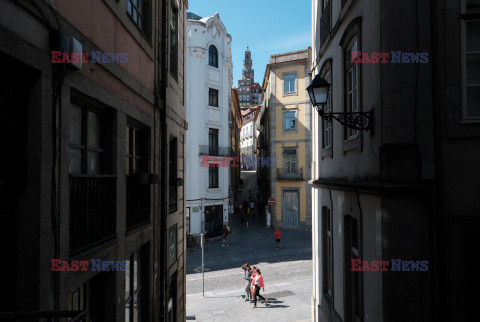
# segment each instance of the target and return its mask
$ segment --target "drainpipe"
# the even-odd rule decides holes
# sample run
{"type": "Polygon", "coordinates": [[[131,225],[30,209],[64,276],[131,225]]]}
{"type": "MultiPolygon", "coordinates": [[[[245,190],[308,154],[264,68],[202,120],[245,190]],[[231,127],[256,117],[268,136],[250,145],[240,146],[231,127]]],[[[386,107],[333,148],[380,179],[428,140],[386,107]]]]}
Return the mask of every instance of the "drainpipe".
{"type": "Polygon", "coordinates": [[[160,136],[161,134],[160,155],[161,158],[160,163],[160,180],[161,184],[160,195],[160,249],[160,253],[162,257],[160,266],[161,286],[161,296],[160,298],[162,306],[161,311],[161,321],[166,321],[167,305],[167,286],[168,270],[166,262],[167,246],[166,239],[167,241],[167,189],[168,185],[167,178],[167,171],[166,167],[167,161],[167,132],[166,109],[166,90],[168,73],[167,72],[167,24],[168,12],[167,1],[162,1],[161,32],[161,80],[160,87],[162,103],[160,107],[160,136]]]}

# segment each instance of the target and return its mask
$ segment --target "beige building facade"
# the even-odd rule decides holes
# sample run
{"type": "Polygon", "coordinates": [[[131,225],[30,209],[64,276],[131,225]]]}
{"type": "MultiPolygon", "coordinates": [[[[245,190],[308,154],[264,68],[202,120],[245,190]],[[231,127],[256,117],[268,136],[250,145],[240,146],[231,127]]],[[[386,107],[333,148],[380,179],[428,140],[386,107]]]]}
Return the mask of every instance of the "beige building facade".
{"type": "Polygon", "coordinates": [[[262,148],[256,154],[270,157],[272,162],[268,165],[263,165],[269,169],[257,171],[268,177],[269,189],[262,189],[270,192],[269,198],[273,198],[277,201],[274,206],[269,207],[272,214],[272,224],[281,227],[296,229],[308,229],[311,225],[311,205],[309,201],[311,197],[311,189],[308,181],[311,169],[311,106],[306,89],[310,81],[309,69],[310,63],[310,47],[308,49],[280,54],[272,55],[266,69],[263,85],[264,97],[264,102],[258,115],[260,121],[257,126],[260,133],[258,142],[262,148]],[[265,117],[269,119],[265,123],[265,117]]]}

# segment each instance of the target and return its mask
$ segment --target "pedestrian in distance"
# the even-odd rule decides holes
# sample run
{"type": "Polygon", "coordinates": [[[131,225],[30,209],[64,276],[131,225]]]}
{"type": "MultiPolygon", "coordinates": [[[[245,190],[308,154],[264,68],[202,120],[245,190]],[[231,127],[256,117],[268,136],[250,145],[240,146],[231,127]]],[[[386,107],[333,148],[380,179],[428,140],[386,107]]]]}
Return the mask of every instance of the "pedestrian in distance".
{"type": "Polygon", "coordinates": [[[244,271],[244,278],[246,281],[247,282],[245,290],[245,301],[248,301],[252,299],[251,285],[252,277],[253,272],[251,267],[250,267],[248,263],[246,263],[241,267],[244,271]]]}
{"type": "Polygon", "coordinates": [[[252,216],[253,217],[255,213],[255,201],[252,199],[250,202],[250,213],[252,216]]]}
{"type": "Polygon", "coordinates": [[[278,227],[277,227],[274,236],[275,234],[276,244],[276,249],[282,248],[281,247],[281,243],[280,241],[281,233],[278,227]]]}
{"type": "Polygon", "coordinates": [[[187,242],[189,249],[190,252],[194,252],[193,251],[196,245],[196,238],[190,233],[189,233],[187,238],[187,242]]]}
{"type": "Polygon", "coordinates": [[[246,199],[244,198],[242,205],[242,209],[245,213],[247,210],[249,205],[248,204],[246,199]]]}
{"type": "Polygon", "coordinates": [[[255,293],[254,294],[254,304],[253,308],[255,308],[257,307],[256,302],[257,304],[257,297],[263,300],[265,305],[267,304],[267,299],[260,295],[260,287],[264,293],[265,291],[264,287],[264,282],[263,277],[261,273],[260,269],[256,269],[256,274],[254,280],[255,293]]]}
{"type": "Polygon", "coordinates": [[[225,246],[225,243],[227,247],[229,246],[228,243],[228,230],[225,224],[223,227],[222,234],[223,242],[222,246],[225,246]]]}

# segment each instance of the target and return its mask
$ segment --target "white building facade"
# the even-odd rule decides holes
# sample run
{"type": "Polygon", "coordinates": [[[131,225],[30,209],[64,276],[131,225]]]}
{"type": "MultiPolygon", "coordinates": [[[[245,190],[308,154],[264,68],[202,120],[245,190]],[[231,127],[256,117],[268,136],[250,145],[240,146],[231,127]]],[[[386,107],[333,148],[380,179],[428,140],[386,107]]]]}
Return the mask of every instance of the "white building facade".
{"type": "Polygon", "coordinates": [[[255,160],[256,152],[256,136],[255,113],[256,109],[252,109],[252,111],[248,114],[244,115],[243,120],[243,124],[240,135],[240,140],[241,164],[244,169],[249,170],[256,170],[256,158],[255,160]]]}
{"type": "Polygon", "coordinates": [[[229,222],[230,198],[230,170],[223,157],[231,156],[231,140],[229,136],[229,130],[228,117],[230,109],[230,93],[232,86],[232,62],[231,45],[232,37],[228,34],[224,25],[221,21],[218,13],[206,18],[201,18],[189,12],[187,24],[187,49],[186,53],[187,75],[186,79],[187,95],[187,119],[188,125],[186,155],[186,200],[188,232],[196,235],[201,233],[204,229],[207,238],[221,235],[223,224],[229,222]]]}

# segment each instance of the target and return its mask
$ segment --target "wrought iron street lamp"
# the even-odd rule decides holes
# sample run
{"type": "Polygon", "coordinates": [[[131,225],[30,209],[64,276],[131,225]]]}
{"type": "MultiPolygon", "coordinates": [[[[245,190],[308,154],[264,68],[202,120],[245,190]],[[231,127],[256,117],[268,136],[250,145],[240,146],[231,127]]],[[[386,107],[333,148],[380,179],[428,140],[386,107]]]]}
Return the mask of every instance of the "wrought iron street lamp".
{"type": "Polygon", "coordinates": [[[307,88],[308,93],[313,106],[315,106],[322,119],[328,122],[332,122],[333,118],[346,127],[358,130],[362,130],[369,131],[372,136],[374,135],[374,114],[373,110],[366,112],[325,112],[324,107],[327,103],[330,84],[323,78],[319,75],[316,75],[312,82],[307,88]]]}

